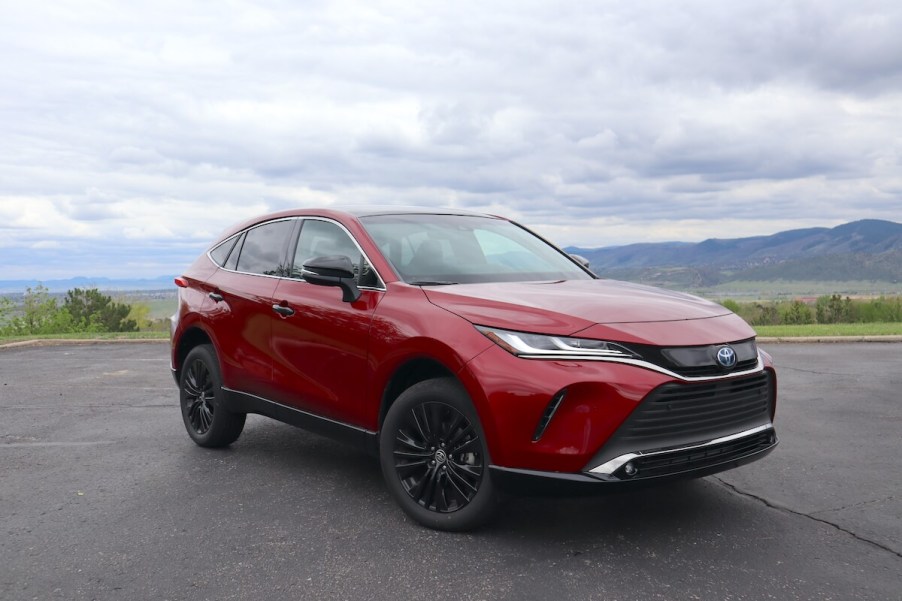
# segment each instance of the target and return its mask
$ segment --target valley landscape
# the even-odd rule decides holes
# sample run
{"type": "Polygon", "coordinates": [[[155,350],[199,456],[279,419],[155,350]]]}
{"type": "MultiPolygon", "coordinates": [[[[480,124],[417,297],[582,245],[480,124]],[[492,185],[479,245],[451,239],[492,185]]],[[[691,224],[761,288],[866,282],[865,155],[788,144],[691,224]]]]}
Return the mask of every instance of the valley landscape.
{"type": "MultiPolygon", "coordinates": [[[[902,318],[902,224],[879,220],[861,220],[830,228],[813,228],[785,231],[767,236],[710,239],[697,243],[676,242],[631,244],[626,246],[593,248],[567,247],[567,251],[587,258],[593,271],[601,277],[629,281],[695,294],[724,304],[761,330],[778,336],[792,326],[805,328],[799,335],[868,335],[897,334],[902,318]]],[[[7,321],[23,314],[28,303],[35,304],[35,299],[59,307],[70,289],[98,289],[117,302],[131,306],[140,331],[164,334],[168,329],[168,317],[176,311],[177,297],[172,275],[148,279],[116,279],[81,277],[43,282],[35,280],[0,280],[0,299],[4,304],[7,321]]]]}
{"type": "Polygon", "coordinates": [[[743,238],[710,239],[699,243],[672,242],[635,244],[617,247],[593,248],[568,247],[566,251],[586,257],[595,272],[601,276],[689,292],[717,300],[729,299],[762,300],[815,297],[833,294],[856,297],[902,294],[902,224],[880,220],[861,220],[830,228],[813,228],[784,231],[772,235],[743,238]]]}

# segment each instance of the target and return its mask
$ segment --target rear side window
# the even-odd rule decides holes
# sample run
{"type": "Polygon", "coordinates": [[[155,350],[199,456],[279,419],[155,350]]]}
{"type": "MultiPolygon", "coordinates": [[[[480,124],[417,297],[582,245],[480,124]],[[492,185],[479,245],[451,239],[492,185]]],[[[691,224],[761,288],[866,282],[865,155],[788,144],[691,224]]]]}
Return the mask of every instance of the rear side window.
{"type": "Polygon", "coordinates": [[[247,231],[237,264],[237,271],[257,274],[277,276],[286,276],[288,271],[284,262],[284,250],[294,225],[294,221],[288,220],[267,223],[247,231]]]}

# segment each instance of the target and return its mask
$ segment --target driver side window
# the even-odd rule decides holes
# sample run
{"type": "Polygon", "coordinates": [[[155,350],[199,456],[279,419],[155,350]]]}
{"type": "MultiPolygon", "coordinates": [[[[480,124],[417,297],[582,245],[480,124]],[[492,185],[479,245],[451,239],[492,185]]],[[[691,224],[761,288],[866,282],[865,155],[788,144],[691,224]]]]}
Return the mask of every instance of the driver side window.
{"type": "Polygon", "coordinates": [[[300,278],[303,263],[315,257],[334,256],[345,256],[349,258],[354,269],[356,285],[364,287],[376,287],[379,283],[376,273],[366,261],[358,247],[348,234],[339,226],[332,222],[313,219],[305,219],[302,224],[293,262],[292,277],[300,278]]]}

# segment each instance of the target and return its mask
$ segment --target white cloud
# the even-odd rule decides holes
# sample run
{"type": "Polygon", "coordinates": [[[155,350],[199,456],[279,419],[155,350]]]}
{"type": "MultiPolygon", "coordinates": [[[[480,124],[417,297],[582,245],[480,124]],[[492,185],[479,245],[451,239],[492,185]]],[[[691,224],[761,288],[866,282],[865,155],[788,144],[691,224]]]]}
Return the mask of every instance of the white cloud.
{"type": "MultiPolygon", "coordinates": [[[[0,247],[43,253],[14,266],[44,278],[77,275],[103,276],[123,267],[111,257],[134,250],[129,269],[150,276],[179,271],[205,242],[231,223],[260,212],[296,206],[369,203],[454,205],[512,215],[564,245],[622,244],[644,240],[697,240],[719,235],[765,234],[795,226],[830,225],[865,217],[899,220],[902,210],[902,37],[902,6],[888,1],[715,3],[695,1],[614,3],[529,1],[480,3],[311,1],[299,3],[235,0],[222,3],[166,2],[143,5],[99,2],[6,3],[0,12],[0,247]]],[[[13,264],[0,262],[0,280],[11,275],[13,264]]]]}

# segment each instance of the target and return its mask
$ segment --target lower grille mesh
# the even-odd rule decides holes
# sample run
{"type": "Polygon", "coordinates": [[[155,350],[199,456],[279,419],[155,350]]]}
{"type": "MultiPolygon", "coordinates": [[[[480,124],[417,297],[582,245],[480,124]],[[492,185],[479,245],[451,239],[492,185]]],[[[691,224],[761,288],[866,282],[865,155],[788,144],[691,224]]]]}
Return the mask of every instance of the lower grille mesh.
{"type": "MultiPolygon", "coordinates": [[[[602,466],[619,457],[638,454],[631,462],[631,469],[638,467],[637,479],[694,470],[738,460],[776,445],[774,431],[770,426],[775,400],[775,378],[768,369],[755,374],[713,381],[665,384],[654,390],[645,398],[590,461],[588,466],[602,466]],[[755,432],[739,439],[733,439],[711,445],[707,443],[736,435],[742,432],[755,432]]],[[[633,474],[624,474],[622,465],[613,475],[619,478],[632,478],[633,474]]]]}
{"type": "Polygon", "coordinates": [[[634,448],[649,450],[664,446],[674,446],[680,441],[694,441],[717,438],[725,433],[733,433],[769,421],[773,398],[769,372],[765,371],[753,376],[707,383],[679,384],[667,384],[650,394],[625,422],[617,434],[618,439],[634,448]]]}

